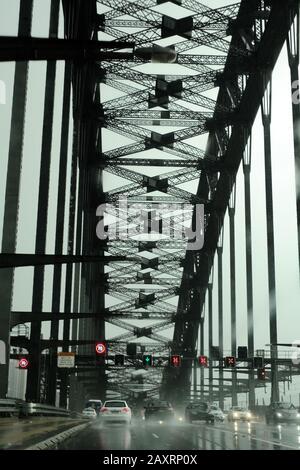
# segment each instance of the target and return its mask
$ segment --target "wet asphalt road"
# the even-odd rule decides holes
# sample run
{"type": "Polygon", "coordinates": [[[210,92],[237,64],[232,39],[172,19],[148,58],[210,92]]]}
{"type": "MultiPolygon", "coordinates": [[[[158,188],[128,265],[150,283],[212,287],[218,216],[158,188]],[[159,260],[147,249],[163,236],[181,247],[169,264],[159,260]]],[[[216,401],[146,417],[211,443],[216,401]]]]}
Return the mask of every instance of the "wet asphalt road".
{"type": "Polygon", "coordinates": [[[22,449],[55,435],[79,424],[82,424],[83,420],[71,420],[64,417],[36,417],[32,418],[26,418],[22,419],[14,418],[0,418],[0,450],[15,449],[17,450],[22,449]]]}
{"type": "Polygon", "coordinates": [[[294,425],[266,425],[262,422],[252,423],[217,423],[213,425],[208,425],[204,423],[197,423],[189,424],[185,423],[171,424],[147,423],[141,420],[135,420],[129,425],[119,423],[105,424],[98,419],[83,431],[63,443],[59,448],[66,450],[185,450],[300,450],[300,426],[294,425]]]}

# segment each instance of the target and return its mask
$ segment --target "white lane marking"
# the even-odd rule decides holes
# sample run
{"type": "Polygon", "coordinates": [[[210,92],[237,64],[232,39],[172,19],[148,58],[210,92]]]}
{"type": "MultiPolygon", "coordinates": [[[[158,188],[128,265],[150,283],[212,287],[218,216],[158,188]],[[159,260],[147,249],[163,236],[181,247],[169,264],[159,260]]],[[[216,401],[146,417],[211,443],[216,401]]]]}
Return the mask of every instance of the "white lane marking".
{"type": "MultiPolygon", "coordinates": [[[[266,440],[259,438],[252,437],[250,434],[248,439],[258,441],[270,444],[288,448],[295,450],[299,450],[299,447],[296,447],[281,443],[280,441],[272,441],[266,440]]],[[[245,431],[239,430],[234,432],[226,429],[222,429],[221,427],[216,428],[218,429],[222,432],[229,433],[233,435],[237,434],[241,437],[246,437],[246,436],[241,434],[243,431],[245,434],[245,431]]]]}
{"type": "Polygon", "coordinates": [[[257,441],[258,441],[270,444],[288,448],[295,450],[299,450],[299,447],[296,447],[285,444],[280,443],[282,442],[270,441],[266,440],[252,437],[250,435],[250,439],[257,441]]]}
{"type": "Polygon", "coordinates": [[[152,437],[153,436],[157,439],[159,439],[159,436],[154,433],[152,433],[152,437]]]}

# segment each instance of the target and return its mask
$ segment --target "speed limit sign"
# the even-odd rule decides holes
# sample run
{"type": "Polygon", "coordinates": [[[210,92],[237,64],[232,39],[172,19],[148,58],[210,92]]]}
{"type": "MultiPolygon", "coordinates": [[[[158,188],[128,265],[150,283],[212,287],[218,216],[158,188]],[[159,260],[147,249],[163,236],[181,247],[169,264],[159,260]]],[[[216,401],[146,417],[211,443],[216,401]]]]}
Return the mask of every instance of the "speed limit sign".
{"type": "Polygon", "coordinates": [[[29,361],[25,358],[22,358],[20,359],[18,364],[19,368],[23,369],[27,369],[29,365],[29,361]]]}
{"type": "Polygon", "coordinates": [[[97,354],[100,355],[105,355],[107,348],[106,349],[106,344],[102,342],[98,342],[100,343],[96,343],[95,349],[97,354]]]}

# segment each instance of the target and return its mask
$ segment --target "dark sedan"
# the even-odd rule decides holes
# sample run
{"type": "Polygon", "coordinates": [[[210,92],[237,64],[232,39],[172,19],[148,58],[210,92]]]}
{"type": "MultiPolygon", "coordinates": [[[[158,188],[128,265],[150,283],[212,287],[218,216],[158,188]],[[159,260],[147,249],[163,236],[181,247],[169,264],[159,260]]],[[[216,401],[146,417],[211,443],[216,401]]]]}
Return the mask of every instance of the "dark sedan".
{"type": "Polygon", "coordinates": [[[144,416],[145,420],[157,421],[160,423],[172,421],[175,417],[175,413],[172,406],[169,402],[165,401],[152,401],[147,403],[144,409],[144,416]]]}
{"type": "Polygon", "coordinates": [[[215,421],[215,417],[212,411],[210,404],[205,402],[195,402],[188,404],[185,410],[185,417],[186,421],[191,423],[194,421],[205,421],[208,423],[212,423],[212,425],[215,421]]]}

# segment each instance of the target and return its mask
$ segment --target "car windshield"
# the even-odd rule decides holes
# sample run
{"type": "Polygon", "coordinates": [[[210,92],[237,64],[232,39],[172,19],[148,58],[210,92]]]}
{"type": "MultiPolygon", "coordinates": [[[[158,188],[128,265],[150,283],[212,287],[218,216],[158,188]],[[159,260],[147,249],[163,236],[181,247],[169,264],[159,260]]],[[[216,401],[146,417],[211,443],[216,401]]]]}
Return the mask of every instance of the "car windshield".
{"type": "Polygon", "coordinates": [[[110,407],[126,407],[126,402],[124,401],[107,401],[104,406],[109,408],[110,407]]]}
{"type": "Polygon", "coordinates": [[[290,403],[274,403],[273,406],[274,408],[281,409],[295,409],[294,405],[290,403]]]}
{"type": "Polygon", "coordinates": [[[234,411],[245,411],[245,409],[241,407],[235,406],[237,407],[232,407],[231,410],[234,411]]]}

